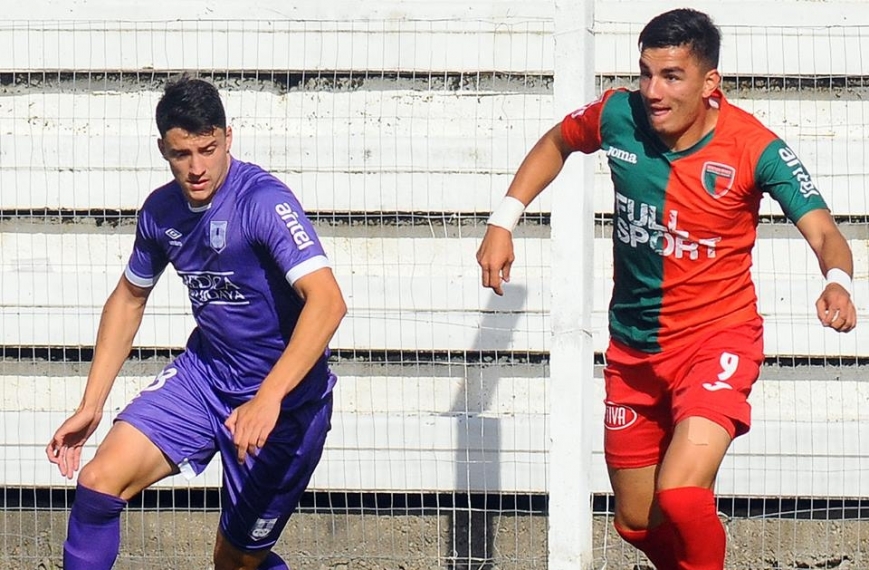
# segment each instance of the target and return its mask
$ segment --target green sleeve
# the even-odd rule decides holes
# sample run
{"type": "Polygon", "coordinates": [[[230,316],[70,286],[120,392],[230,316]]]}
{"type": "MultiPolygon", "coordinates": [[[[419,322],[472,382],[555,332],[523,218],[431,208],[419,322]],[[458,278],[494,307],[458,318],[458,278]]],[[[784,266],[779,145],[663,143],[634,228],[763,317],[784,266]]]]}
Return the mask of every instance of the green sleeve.
{"type": "Polygon", "coordinates": [[[795,223],[807,212],[818,209],[828,209],[827,205],[813,181],[808,171],[796,155],[782,140],[777,138],[770,143],[762,153],[755,170],[755,180],[758,188],[768,193],[779,203],[788,219],[795,223]]]}

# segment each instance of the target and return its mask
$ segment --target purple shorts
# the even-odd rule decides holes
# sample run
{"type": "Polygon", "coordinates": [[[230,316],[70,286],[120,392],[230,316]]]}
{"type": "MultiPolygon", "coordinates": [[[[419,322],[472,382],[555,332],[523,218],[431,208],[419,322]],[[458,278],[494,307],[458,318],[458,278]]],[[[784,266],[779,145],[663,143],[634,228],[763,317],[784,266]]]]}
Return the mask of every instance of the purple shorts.
{"type": "Polygon", "coordinates": [[[211,389],[208,370],[188,353],[184,353],[160,373],[152,384],[141,391],[118,416],[116,421],[127,422],[142,432],[189,478],[203,472],[217,451],[221,454],[223,473],[220,528],[224,537],[237,548],[248,552],[269,548],[274,545],[298,503],[320,459],[327,434],[331,426],[332,393],[283,411],[265,445],[255,457],[248,456],[244,464],[239,465],[231,434],[223,423],[234,409],[211,389]]]}

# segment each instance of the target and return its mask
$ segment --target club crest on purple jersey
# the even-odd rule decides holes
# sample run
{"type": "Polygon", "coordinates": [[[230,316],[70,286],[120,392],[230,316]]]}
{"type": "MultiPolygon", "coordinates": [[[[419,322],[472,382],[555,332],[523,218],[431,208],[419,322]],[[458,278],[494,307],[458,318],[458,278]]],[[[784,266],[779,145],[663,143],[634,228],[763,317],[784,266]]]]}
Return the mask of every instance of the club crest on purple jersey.
{"type": "Polygon", "coordinates": [[[269,535],[273,529],[277,521],[276,518],[265,519],[259,518],[255,523],[253,528],[251,529],[250,536],[257,540],[263,539],[269,535]]]}
{"type": "Polygon", "coordinates": [[[210,244],[212,249],[218,253],[220,253],[226,246],[226,234],[228,222],[226,221],[210,221],[210,244]]]}
{"type": "Polygon", "coordinates": [[[703,166],[701,178],[704,187],[709,194],[714,198],[718,199],[728,193],[732,186],[736,176],[736,171],[734,167],[716,162],[706,162],[703,166]]]}

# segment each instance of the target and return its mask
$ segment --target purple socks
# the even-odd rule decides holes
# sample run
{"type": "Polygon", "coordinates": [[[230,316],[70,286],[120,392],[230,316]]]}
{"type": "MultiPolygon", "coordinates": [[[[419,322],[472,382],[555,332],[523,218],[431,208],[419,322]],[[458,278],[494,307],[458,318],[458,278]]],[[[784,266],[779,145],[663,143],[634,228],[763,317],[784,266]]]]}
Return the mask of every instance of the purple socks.
{"type": "Polygon", "coordinates": [[[67,539],[64,543],[63,570],[107,570],[111,568],[119,552],[120,538],[120,515],[127,502],[117,497],[89,489],[79,484],[76,488],[75,498],[69,519],[67,539]]]}
{"type": "MultiPolygon", "coordinates": [[[[90,489],[79,484],[76,488],[75,498],[69,519],[67,538],[63,546],[63,558],[64,570],[110,570],[119,553],[120,539],[120,514],[128,503],[117,497],[90,489]]],[[[262,570],[289,570],[289,566],[275,552],[271,552],[257,569],[262,570]]]]}
{"type": "Polygon", "coordinates": [[[289,567],[282,558],[273,552],[270,552],[264,561],[258,566],[258,570],[289,570],[289,567]]]}

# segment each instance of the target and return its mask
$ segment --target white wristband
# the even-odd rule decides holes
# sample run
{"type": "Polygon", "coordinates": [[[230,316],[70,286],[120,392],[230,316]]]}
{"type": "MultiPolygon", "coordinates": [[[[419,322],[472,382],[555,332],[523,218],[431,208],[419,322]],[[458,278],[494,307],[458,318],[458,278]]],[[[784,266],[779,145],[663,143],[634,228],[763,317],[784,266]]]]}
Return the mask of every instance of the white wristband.
{"type": "Polygon", "coordinates": [[[825,287],[831,283],[835,283],[841,286],[851,295],[853,295],[853,281],[846,271],[839,268],[832,268],[827,271],[825,282],[825,287]]]}
{"type": "Polygon", "coordinates": [[[496,208],[488,219],[487,224],[502,227],[512,233],[523,213],[525,209],[525,205],[519,200],[510,196],[505,196],[501,203],[496,208]]]}

